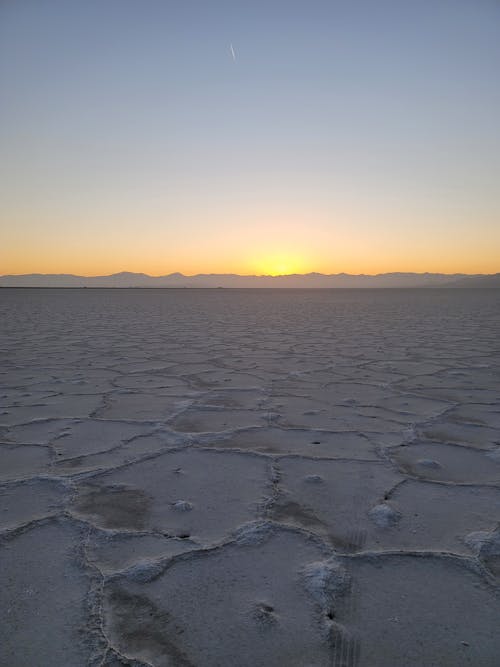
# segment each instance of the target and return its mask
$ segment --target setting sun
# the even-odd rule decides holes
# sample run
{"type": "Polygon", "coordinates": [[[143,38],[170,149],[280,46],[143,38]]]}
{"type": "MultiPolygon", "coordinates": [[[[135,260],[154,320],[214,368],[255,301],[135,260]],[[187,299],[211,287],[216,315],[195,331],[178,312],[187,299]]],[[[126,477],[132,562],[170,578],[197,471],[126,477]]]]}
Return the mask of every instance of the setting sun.
{"type": "Polygon", "coordinates": [[[286,275],[298,273],[305,273],[309,271],[308,264],[304,258],[290,253],[277,253],[269,254],[257,260],[253,264],[255,272],[260,275],[269,275],[271,276],[286,275]]]}

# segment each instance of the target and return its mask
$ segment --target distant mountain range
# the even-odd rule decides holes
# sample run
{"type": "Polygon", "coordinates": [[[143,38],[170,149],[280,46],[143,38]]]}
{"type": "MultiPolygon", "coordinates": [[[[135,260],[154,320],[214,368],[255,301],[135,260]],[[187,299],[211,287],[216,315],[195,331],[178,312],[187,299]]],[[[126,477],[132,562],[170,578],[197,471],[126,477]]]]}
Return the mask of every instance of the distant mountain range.
{"type": "Polygon", "coordinates": [[[319,273],[297,274],[278,276],[264,276],[228,274],[200,274],[189,276],[178,273],[155,277],[142,273],[121,272],[112,275],[88,277],[69,274],[41,274],[7,275],[0,276],[0,287],[120,288],[440,288],[500,288],[500,273],[484,275],[425,273],[388,273],[373,275],[355,275],[343,273],[326,275],[319,273]]]}

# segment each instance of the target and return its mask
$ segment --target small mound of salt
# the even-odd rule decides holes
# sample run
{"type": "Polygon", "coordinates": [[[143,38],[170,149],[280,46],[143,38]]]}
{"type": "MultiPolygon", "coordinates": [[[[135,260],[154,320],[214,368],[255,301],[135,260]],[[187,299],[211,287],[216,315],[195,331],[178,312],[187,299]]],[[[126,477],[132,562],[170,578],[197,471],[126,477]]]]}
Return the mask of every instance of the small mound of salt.
{"type": "Polygon", "coordinates": [[[189,511],[193,509],[193,505],[190,502],[182,500],[178,500],[174,502],[173,501],[172,506],[173,508],[179,511],[189,511]]]}
{"type": "Polygon", "coordinates": [[[500,533],[484,531],[476,531],[465,536],[464,541],[468,547],[472,549],[476,554],[482,557],[495,556],[500,555],[500,533]]]}
{"type": "Polygon", "coordinates": [[[344,595],[349,589],[350,581],[348,573],[342,565],[333,558],[323,561],[319,561],[311,563],[304,567],[302,572],[304,577],[306,588],[315,600],[324,608],[329,608],[331,604],[335,599],[344,595]]]}
{"type": "Polygon", "coordinates": [[[373,507],[368,514],[371,520],[378,526],[382,528],[386,528],[395,525],[401,518],[401,513],[396,510],[387,503],[382,503],[373,507]]]}
{"type": "Polygon", "coordinates": [[[322,476],[315,474],[311,475],[308,475],[304,478],[306,482],[311,483],[321,483],[324,481],[322,476]]]}
{"type": "Polygon", "coordinates": [[[430,459],[418,459],[416,463],[421,466],[431,468],[441,468],[441,464],[438,462],[434,460],[430,459]]]}

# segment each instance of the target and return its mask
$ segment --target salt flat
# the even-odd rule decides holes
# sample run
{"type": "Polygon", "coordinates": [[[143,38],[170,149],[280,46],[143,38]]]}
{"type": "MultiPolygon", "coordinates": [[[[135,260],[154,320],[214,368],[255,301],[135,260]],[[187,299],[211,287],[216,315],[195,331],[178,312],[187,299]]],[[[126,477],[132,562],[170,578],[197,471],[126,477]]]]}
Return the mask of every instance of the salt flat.
{"type": "Polygon", "coordinates": [[[0,571],[1,575],[0,664],[10,666],[195,667],[494,667],[500,654],[500,290],[181,290],[1,289],[0,294],[0,571]]]}

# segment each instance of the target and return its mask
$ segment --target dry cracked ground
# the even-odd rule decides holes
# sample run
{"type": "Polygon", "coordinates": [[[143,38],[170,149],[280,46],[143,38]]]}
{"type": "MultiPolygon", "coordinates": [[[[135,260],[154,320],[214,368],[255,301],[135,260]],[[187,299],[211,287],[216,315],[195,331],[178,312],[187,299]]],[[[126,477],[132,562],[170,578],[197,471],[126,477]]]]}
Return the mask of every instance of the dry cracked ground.
{"type": "Polygon", "coordinates": [[[0,569],[2,580],[0,664],[10,666],[317,667],[494,666],[500,663],[500,290],[279,291],[193,290],[6,290],[0,292],[1,351],[0,468],[0,569]]]}

